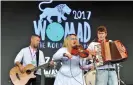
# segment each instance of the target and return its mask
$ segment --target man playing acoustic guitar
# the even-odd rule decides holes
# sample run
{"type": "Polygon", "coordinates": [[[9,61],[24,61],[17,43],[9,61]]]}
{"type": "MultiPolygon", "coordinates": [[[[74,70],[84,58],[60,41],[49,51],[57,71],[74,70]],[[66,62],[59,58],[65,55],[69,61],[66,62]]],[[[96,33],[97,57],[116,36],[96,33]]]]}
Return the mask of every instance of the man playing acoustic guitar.
{"type": "MultiPolygon", "coordinates": [[[[32,35],[31,38],[30,46],[26,47],[22,49],[21,50],[17,55],[14,62],[15,62],[16,66],[18,66],[21,73],[22,72],[23,74],[24,70],[24,67],[29,64],[31,64],[36,67],[41,65],[45,64],[45,61],[43,53],[41,50],[38,50],[39,45],[40,41],[40,37],[37,35],[32,35]],[[22,61],[22,65],[21,63],[22,61]]],[[[36,78],[35,75],[33,79],[32,77],[26,84],[26,85],[30,85],[32,82],[32,85],[40,85],[41,83],[41,69],[40,69],[35,72],[36,78]]],[[[25,82],[24,80],[22,83],[25,82]]],[[[26,80],[26,77],[25,78],[26,80]]]]}

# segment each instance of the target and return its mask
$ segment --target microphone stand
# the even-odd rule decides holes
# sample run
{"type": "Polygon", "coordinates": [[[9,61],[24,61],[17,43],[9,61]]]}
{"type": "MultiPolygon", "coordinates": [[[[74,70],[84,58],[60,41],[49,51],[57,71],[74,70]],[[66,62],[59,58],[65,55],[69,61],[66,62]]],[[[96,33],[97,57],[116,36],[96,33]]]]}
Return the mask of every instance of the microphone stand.
{"type": "Polygon", "coordinates": [[[123,67],[119,64],[116,64],[117,66],[118,78],[118,85],[120,85],[121,82],[123,85],[127,85],[124,83],[125,82],[120,79],[120,67],[123,67]]]}
{"type": "MultiPolygon", "coordinates": [[[[45,85],[45,80],[44,69],[46,68],[42,67],[41,70],[41,85],[45,85]]],[[[39,52],[40,48],[40,43],[37,49],[39,52]]],[[[39,59],[38,62],[39,64],[39,59]]],[[[38,57],[39,57],[39,56],[38,55],[38,57]]]]}
{"type": "Polygon", "coordinates": [[[45,77],[44,72],[44,68],[41,68],[41,85],[45,85],[45,77]]]}
{"type": "Polygon", "coordinates": [[[96,56],[92,55],[94,56],[92,56],[93,60],[94,69],[96,70],[97,66],[96,65],[96,56]]]}

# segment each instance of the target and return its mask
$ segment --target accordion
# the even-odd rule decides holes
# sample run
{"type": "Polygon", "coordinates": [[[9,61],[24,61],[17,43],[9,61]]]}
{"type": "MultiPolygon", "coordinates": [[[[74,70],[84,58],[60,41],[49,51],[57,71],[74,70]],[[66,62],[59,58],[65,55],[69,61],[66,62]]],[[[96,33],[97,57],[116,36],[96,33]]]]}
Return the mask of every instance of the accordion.
{"type": "Polygon", "coordinates": [[[102,44],[95,45],[95,48],[93,49],[95,49],[97,53],[96,54],[95,60],[96,62],[96,66],[100,66],[105,64],[109,62],[113,63],[117,63],[122,62],[127,59],[128,55],[127,56],[127,51],[125,47],[120,41],[121,40],[114,40],[116,41],[111,41],[100,43],[102,44]]]}

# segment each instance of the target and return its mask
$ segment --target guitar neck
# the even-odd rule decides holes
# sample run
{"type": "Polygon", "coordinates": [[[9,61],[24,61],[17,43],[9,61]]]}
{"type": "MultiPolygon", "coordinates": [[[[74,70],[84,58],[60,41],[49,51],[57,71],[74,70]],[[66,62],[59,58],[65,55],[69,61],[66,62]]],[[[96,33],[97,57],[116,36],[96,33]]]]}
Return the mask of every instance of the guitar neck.
{"type": "Polygon", "coordinates": [[[31,70],[31,71],[35,71],[41,68],[43,68],[43,69],[48,67],[49,65],[49,63],[45,63],[45,64],[39,66],[32,69],[31,70]]]}

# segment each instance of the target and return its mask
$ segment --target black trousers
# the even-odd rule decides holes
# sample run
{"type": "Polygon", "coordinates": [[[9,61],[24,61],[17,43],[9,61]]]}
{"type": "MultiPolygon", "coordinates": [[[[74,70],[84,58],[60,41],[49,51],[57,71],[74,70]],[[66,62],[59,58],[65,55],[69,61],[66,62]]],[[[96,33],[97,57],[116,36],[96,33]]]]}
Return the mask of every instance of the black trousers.
{"type": "Polygon", "coordinates": [[[36,75],[36,78],[32,78],[28,81],[26,85],[32,85],[30,84],[35,85],[41,85],[41,75],[34,74],[36,75]]]}

